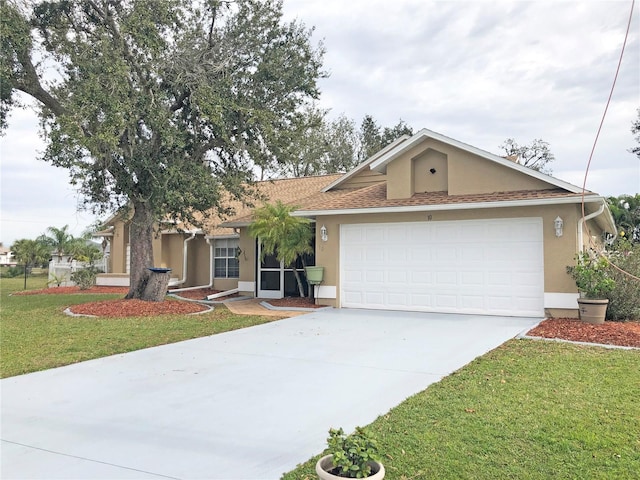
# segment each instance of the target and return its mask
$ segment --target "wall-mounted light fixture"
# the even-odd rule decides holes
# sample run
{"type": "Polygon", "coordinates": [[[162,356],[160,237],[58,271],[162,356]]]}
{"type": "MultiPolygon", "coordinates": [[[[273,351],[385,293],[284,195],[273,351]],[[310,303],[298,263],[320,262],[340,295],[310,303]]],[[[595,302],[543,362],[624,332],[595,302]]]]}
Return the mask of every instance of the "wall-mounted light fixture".
{"type": "Polygon", "coordinates": [[[559,216],[555,219],[554,223],[555,231],[555,235],[560,238],[563,234],[563,220],[559,216]]]}
{"type": "Polygon", "coordinates": [[[327,229],[323,224],[320,230],[321,236],[321,240],[325,243],[328,239],[327,229]]]}

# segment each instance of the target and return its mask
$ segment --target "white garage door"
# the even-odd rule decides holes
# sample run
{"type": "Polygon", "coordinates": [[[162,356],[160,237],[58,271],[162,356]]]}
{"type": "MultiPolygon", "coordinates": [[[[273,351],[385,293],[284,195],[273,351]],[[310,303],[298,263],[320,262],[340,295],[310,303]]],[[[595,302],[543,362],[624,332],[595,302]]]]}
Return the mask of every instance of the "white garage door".
{"type": "Polygon", "coordinates": [[[361,308],[518,316],[538,316],[543,314],[544,274],[542,228],[542,218],[518,218],[445,222],[434,222],[365,224],[341,225],[340,255],[341,307],[361,308]]]}

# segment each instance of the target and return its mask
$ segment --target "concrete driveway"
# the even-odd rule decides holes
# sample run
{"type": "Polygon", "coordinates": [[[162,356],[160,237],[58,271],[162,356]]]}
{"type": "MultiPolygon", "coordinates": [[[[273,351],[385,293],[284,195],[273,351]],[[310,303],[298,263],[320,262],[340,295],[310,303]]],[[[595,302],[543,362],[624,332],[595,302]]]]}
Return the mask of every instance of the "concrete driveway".
{"type": "Polygon", "coordinates": [[[329,427],[343,426],[348,432],[358,425],[366,425],[405,399],[537,323],[542,319],[350,310],[326,310],[242,330],[124,354],[1,380],[2,478],[150,479],[154,478],[273,479],[323,450],[329,427]]]}

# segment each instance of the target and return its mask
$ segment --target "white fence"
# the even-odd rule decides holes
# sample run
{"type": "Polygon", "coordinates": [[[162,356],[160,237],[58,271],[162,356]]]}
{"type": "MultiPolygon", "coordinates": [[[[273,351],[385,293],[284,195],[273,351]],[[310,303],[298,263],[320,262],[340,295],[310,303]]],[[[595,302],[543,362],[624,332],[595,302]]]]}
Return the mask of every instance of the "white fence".
{"type": "MultiPolygon", "coordinates": [[[[71,281],[71,274],[76,271],[89,267],[91,265],[86,262],[79,262],[75,260],[69,260],[67,256],[60,259],[58,257],[54,257],[49,263],[48,283],[49,287],[66,286],[75,286],[75,283],[71,281]]],[[[107,272],[107,258],[103,257],[92,265],[100,272],[107,272]]]]}

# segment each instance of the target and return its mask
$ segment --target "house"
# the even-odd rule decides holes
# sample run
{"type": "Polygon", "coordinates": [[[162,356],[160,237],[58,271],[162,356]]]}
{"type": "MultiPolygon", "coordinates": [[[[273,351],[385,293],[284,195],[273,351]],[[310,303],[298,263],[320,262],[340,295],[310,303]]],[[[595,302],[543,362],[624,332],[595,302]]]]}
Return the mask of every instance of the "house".
{"type": "MultiPolygon", "coordinates": [[[[271,202],[278,200],[298,206],[293,215],[306,217],[315,222],[314,255],[307,261],[324,268],[324,278],[315,293],[317,303],[342,308],[360,308],[518,316],[577,316],[577,290],[565,267],[574,263],[575,254],[592,245],[600,245],[617,230],[604,197],[565,182],[427,129],[408,137],[402,137],[346,174],[259,182],[258,189],[271,202]]],[[[180,233],[177,229],[166,228],[154,243],[154,255],[158,265],[173,268],[173,283],[181,287],[210,286],[222,290],[236,288],[244,294],[270,299],[296,294],[292,270],[268,257],[259,263],[260,245],[248,235],[247,228],[251,221],[251,208],[238,206],[233,218],[217,219],[203,229],[180,233]]],[[[111,270],[126,280],[128,231],[127,223],[115,219],[104,236],[111,242],[111,270]]]]}
{"type": "Polygon", "coordinates": [[[10,249],[3,246],[2,242],[0,242],[0,265],[5,266],[16,266],[17,262],[13,253],[10,249]]]}

